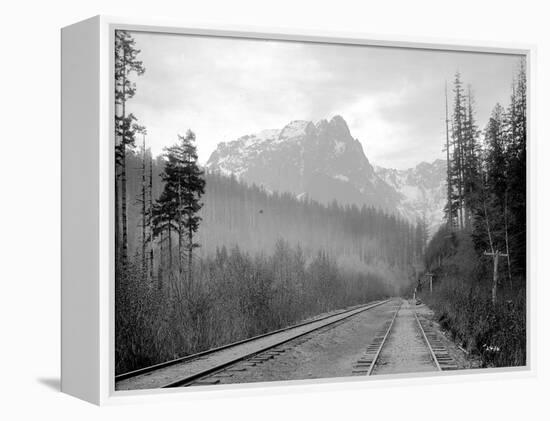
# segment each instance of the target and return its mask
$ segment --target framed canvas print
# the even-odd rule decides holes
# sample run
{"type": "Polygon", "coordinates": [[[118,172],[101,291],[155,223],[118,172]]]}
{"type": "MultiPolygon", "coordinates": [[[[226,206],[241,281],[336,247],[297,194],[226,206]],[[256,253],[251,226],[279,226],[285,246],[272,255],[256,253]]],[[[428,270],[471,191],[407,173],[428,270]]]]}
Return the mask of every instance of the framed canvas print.
{"type": "Polygon", "coordinates": [[[291,387],[338,381],[369,384],[376,379],[438,378],[499,372],[530,371],[529,192],[531,48],[488,45],[435,44],[410,40],[385,40],[355,35],[186,27],[98,17],[62,29],[62,276],[62,391],[96,403],[267,387],[291,387]]]}

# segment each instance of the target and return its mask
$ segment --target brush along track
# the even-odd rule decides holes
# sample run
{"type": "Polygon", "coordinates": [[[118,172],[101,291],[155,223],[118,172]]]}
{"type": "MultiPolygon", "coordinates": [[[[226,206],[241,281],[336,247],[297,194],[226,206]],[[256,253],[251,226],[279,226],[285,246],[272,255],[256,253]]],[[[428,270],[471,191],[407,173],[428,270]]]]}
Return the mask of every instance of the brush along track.
{"type": "Polygon", "coordinates": [[[387,321],[383,328],[366,350],[364,356],[360,358],[353,367],[352,375],[372,375],[406,373],[457,369],[456,365],[439,339],[436,332],[427,321],[418,317],[416,313],[415,306],[405,301],[398,308],[391,319],[387,321]]]}
{"type": "Polygon", "coordinates": [[[115,378],[115,390],[130,390],[187,386],[191,384],[210,384],[206,380],[202,383],[198,380],[219,372],[239,362],[254,365],[271,358],[283,352],[281,345],[300,339],[306,340],[309,334],[333,327],[347,319],[370,309],[389,302],[391,300],[385,300],[351,308],[292,326],[197,354],[120,375],[115,378]]]}

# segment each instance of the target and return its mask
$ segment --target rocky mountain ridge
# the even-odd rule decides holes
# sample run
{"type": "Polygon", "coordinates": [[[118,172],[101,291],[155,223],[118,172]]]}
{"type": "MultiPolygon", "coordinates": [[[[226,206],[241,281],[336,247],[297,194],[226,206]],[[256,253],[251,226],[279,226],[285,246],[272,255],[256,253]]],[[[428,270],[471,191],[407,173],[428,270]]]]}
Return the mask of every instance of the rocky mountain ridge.
{"type": "Polygon", "coordinates": [[[388,212],[395,212],[412,221],[425,216],[430,227],[437,226],[441,218],[441,201],[445,196],[445,161],[437,160],[433,164],[421,163],[414,168],[406,170],[387,169],[373,166],[368,159],[359,140],[353,137],[345,120],[340,115],[328,120],[323,119],[315,123],[301,120],[292,121],[281,129],[271,129],[244,136],[232,141],[219,143],[217,148],[211,155],[206,165],[208,171],[218,171],[227,175],[233,174],[242,181],[258,184],[270,191],[288,192],[300,197],[306,197],[325,203],[336,201],[342,204],[351,204],[373,206],[388,212]]]}

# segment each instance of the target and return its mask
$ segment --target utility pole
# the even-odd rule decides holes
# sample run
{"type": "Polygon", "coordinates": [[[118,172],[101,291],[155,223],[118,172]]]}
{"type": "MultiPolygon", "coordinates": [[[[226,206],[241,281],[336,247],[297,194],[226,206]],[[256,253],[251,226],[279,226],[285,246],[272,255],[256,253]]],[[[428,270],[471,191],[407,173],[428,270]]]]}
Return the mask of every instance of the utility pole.
{"type": "Polygon", "coordinates": [[[492,256],[494,269],[493,275],[492,296],[492,304],[495,305],[496,303],[497,295],[498,273],[498,269],[499,257],[508,257],[508,253],[502,253],[498,250],[494,250],[496,251],[490,252],[484,251],[484,255],[488,256],[492,256]]]}
{"type": "Polygon", "coordinates": [[[433,288],[432,284],[433,276],[434,274],[430,272],[426,273],[425,272],[425,276],[428,278],[429,282],[430,290],[430,295],[432,294],[433,288]]]}

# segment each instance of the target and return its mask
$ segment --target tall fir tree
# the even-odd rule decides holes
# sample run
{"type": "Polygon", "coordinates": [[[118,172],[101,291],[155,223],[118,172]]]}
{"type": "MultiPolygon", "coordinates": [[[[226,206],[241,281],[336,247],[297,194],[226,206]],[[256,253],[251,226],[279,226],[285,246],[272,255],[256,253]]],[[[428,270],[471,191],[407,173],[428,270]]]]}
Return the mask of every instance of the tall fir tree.
{"type": "Polygon", "coordinates": [[[169,242],[170,269],[173,269],[171,237],[172,231],[178,234],[178,266],[180,277],[185,272],[189,288],[193,282],[193,250],[201,245],[194,240],[194,235],[197,231],[202,218],[198,214],[202,206],[201,198],[205,190],[205,182],[203,170],[198,166],[198,157],[195,144],[195,134],[189,130],[185,136],[178,136],[178,143],[165,149],[165,164],[164,171],[161,176],[164,183],[164,189],[154,209],[153,223],[155,227],[155,236],[166,231],[169,242]]]}
{"type": "Polygon", "coordinates": [[[446,159],[447,169],[446,173],[447,195],[446,206],[445,204],[444,211],[445,217],[448,229],[452,231],[455,226],[453,207],[453,194],[451,158],[451,150],[452,146],[449,137],[449,121],[448,98],[447,80],[445,83],[445,133],[446,141],[443,149],[446,153],[446,159]]]}
{"type": "Polygon", "coordinates": [[[463,185],[464,221],[465,227],[470,233],[473,229],[472,218],[478,206],[481,181],[479,155],[480,155],[479,132],[475,119],[474,102],[473,95],[469,86],[466,99],[463,140],[463,185]]]}
{"type": "Polygon", "coordinates": [[[526,269],[526,218],[527,158],[527,84],[525,59],[521,59],[513,87],[513,92],[507,114],[507,128],[506,133],[508,146],[507,151],[507,158],[509,163],[508,186],[506,196],[508,208],[511,257],[514,269],[520,274],[524,274],[526,269]]]}
{"type": "Polygon", "coordinates": [[[421,259],[424,254],[429,236],[428,224],[426,218],[425,214],[423,214],[422,217],[417,220],[415,231],[415,249],[417,258],[421,259]]]}
{"type": "Polygon", "coordinates": [[[476,221],[473,234],[474,243],[479,252],[489,249],[497,248],[502,249],[500,242],[502,226],[502,217],[504,213],[504,197],[507,186],[506,170],[507,164],[506,156],[504,108],[498,103],[494,108],[484,132],[484,160],[482,180],[480,195],[480,203],[476,213],[476,221]]]}
{"type": "Polygon", "coordinates": [[[452,189],[451,198],[451,208],[450,210],[453,220],[456,220],[457,228],[464,229],[464,148],[465,144],[464,137],[466,114],[464,102],[464,90],[462,84],[460,73],[456,72],[453,91],[454,95],[451,131],[452,135],[451,176],[452,189]]]}
{"type": "Polygon", "coordinates": [[[478,205],[479,197],[479,190],[481,181],[480,174],[481,166],[479,158],[480,151],[479,132],[475,118],[474,100],[470,86],[466,91],[463,87],[460,73],[456,72],[453,91],[454,95],[451,122],[451,141],[447,145],[448,161],[448,198],[445,212],[451,228],[465,229],[471,233],[473,227],[472,220],[478,205]]]}
{"type": "Polygon", "coordinates": [[[136,85],[131,79],[132,74],[141,75],[145,72],[142,61],[137,58],[140,52],[135,45],[135,41],[129,32],[117,30],[115,34],[115,152],[115,249],[117,263],[123,267],[127,265],[128,253],[127,191],[126,156],[127,148],[135,146],[136,134],[143,131],[143,127],[138,125],[136,117],[131,113],[127,113],[126,106],[127,101],[135,95],[136,85]]]}

